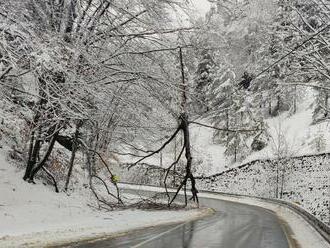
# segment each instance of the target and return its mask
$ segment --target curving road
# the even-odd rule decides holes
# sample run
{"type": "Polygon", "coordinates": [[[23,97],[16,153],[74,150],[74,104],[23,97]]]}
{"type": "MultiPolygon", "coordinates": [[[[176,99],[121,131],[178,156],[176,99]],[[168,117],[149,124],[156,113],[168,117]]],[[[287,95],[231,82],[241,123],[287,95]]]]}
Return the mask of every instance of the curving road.
{"type": "Polygon", "coordinates": [[[142,230],[133,232],[126,235],[106,240],[70,245],[70,247],[93,247],[98,248],[105,247],[118,248],[131,247],[136,248],[140,247],[147,248],[194,248],[204,248],[208,247],[221,248],[289,248],[286,236],[282,229],[280,222],[274,213],[263,208],[220,200],[204,198],[200,198],[201,206],[211,207],[215,209],[216,213],[209,217],[199,220],[177,225],[149,228],[142,230]]]}

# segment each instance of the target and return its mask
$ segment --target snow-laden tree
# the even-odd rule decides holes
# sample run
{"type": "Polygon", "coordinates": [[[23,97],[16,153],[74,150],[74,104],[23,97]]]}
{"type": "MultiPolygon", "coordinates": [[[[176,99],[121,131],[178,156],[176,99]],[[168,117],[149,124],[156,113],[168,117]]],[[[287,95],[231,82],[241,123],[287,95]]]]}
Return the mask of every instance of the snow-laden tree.
{"type": "MultiPolygon", "coordinates": [[[[5,87],[21,93],[23,103],[33,99],[28,107],[30,112],[31,135],[26,174],[24,178],[32,181],[36,173],[45,166],[56,141],[72,151],[68,175],[69,180],[74,160],[74,155],[78,147],[86,152],[88,158],[89,174],[93,174],[95,161],[99,155],[117,147],[121,141],[130,141],[139,136],[150,137],[151,129],[166,126],[164,119],[170,123],[176,116],[173,110],[178,98],[178,70],[173,65],[177,58],[177,32],[189,32],[190,28],[177,26],[177,22],[171,22],[171,15],[183,4],[175,1],[149,1],[144,0],[112,1],[87,0],[47,1],[33,0],[25,1],[18,0],[1,5],[1,23],[5,23],[0,31],[10,34],[1,43],[1,55],[6,56],[2,68],[2,79],[9,83],[9,78],[14,76],[21,79],[20,74],[25,73],[32,79],[28,82],[16,80],[14,85],[5,87]],[[16,67],[14,73],[9,75],[10,67],[16,67]],[[148,130],[147,135],[143,130],[148,130]]],[[[157,131],[155,137],[159,137],[162,133],[157,131]]],[[[171,122],[176,124],[177,120],[171,122]]]]}
{"type": "Polygon", "coordinates": [[[250,84],[254,74],[266,53],[262,48],[266,49],[268,45],[267,41],[268,35],[263,32],[270,19],[269,15],[261,16],[255,14],[255,8],[262,8],[261,2],[255,1],[239,1],[233,2],[213,1],[217,3],[217,8],[211,10],[207,18],[207,25],[194,37],[197,44],[202,47],[195,76],[195,102],[204,107],[205,112],[201,118],[207,118],[213,126],[218,128],[214,133],[214,141],[226,146],[226,154],[236,160],[241,159],[250,152],[252,144],[266,142],[266,134],[260,130],[264,129],[262,105],[265,95],[256,84],[250,84]]]}
{"type": "Polygon", "coordinates": [[[198,63],[197,68],[195,75],[196,74],[194,81],[194,85],[195,91],[194,97],[195,111],[202,114],[210,110],[209,109],[208,106],[204,103],[207,103],[209,97],[208,92],[208,88],[214,83],[212,77],[211,72],[214,66],[214,62],[208,50],[202,50],[198,63]]]}
{"type": "Polygon", "coordinates": [[[274,22],[269,30],[273,41],[270,47],[270,51],[271,59],[269,63],[276,63],[270,71],[269,77],[272,82],[273,92],[276,92],[277,102],[276,108],[284,110],[291,108],[294,112],[297,107],[297,89],[296,85],[311,85],[319,89],[319,96],[316,100],[316,105],[314,119],[323,118],[327,116],[328,94],[322,87],[326,86],[328,81],[326,67],[327,69],[328,39],[327,25],[329,24],[329,10],[323,1],[284,1],[277,1],[278,11],[274,22]],[[290,101],[285,99],[293,99],[290,101]]]}

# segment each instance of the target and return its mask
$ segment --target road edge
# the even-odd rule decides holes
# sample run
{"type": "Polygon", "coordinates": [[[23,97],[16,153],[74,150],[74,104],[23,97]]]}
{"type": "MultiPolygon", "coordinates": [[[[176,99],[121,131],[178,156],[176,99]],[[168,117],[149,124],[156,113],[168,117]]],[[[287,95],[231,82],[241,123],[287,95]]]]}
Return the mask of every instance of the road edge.
{"type": "MultiPolygon", "coordinates": [[[[248,205],[257,206],[274,212],[280,222],[282,229],[288,240],[288,244],[295,248],[309,248],[313,247],[324,248],[330,248],[329,238],[324,237],[324,234],[314,225],[306,219],[307,217],[289,205],[283,202],[265,198],[242,195],[223,193],[214,191],[200,190],[199,197],[205,197],[234,202],[237,202],[248,205]],[[306,237],[310,236],[310,239],[306,237]]],[[[149,185],[139,185],[127,183],[121,183],[127,189],[131,189],[155,192],[162,192],[165,190],[160,187],[149,185]]],[[[174,189],[168,189],[169,191],[174,189]]]]}
{"type": "MultiPolygon", "coordinates": [[[[80,234],[78,229],[73,232],[69,235],[66,235],[69,231],[65,229],[52,232],[48,231],[42,232],[38,232],[25,235],[12,236],[8,236],[0,240],[0,246],[5,245],[4,247],[27,247],[64,247],[72,245],[81,243],[92,242],[118,237],[124,235],[147,228],[162,226],[169,226],[179,224],[186,223],[207,217],[212,215],[216,212],[210,208],[195,208],[196,212],[191,215],[177,221],[170,220],[168,221],[161,221],[154,224],[143,224],[140,226],[118,231],[104,231],[104,228],[100,228],[100,231],[98,231],[96,226],[94,230],[91,226],[91,232],[84,234],[80,234]],[[49,236],[49,239],[44,241],[37,238],[41,236],[49,236]]],[[[115,223],[111,223],[111,225],[115,225],[115,223]]]]}
{"type": "Polygon", "coordinates": [[[198,211],[195,216],[192,216],[188,218],[183,221],[182,220],[178,221],[163,221],[156,224],[149,225],[145,225],[135,228],[133,228],[117,232],[105,232],[99,233],[97,234],[93,233],[93,236],[87,237],[82,237],[78,239],[72,240],[65,240],[46,244],[46,247],[51,248],[64,247],[69,246],[74,244],[94,242],[105,240],[122,236],[130,234],[130,233],[149,228],[165,226],[178,225],[189,222],[198,220],[212,215],[216,212],[211,208],[201,208],[195,210],[199,210],[198,211]]]}

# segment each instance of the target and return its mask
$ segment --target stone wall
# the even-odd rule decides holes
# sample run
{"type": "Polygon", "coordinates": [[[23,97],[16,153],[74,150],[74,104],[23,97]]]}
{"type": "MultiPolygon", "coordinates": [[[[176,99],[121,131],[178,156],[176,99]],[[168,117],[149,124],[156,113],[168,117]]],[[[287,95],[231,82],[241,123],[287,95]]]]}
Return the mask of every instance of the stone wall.
{"type": "MultiPolygon", "coordinates": [[[[149,185],[160,186],[164,186],[164,180],[166,173],[165,169],[158,166],[145,163],[140,164],[135,166],[128,170],[128,169],[131,164],[120,164],[120,170],[118,173],[122,182],[127,182],[131,183],[149,185]]],[[[174,187],[179,179],[179,177],[174,174],[171,170],[168,175],[167,184],[170,187],[174,187]]]]}
{"type": "Polygon", "coordinates": [[[280,199],[282,191],[282,199],[296,203],[324,222],[329,223],[330,216],[329,212],[330,190],[329,186],[330,182],[330,166],[329,162],[330,154],[320,154],[320,155],[297,157],[287,159],[273,160],[257,160],[230,170],[205,178],[198,178],[198,185],[200,189],[219,191],[223,192],[257,196],[269,198],[276,198],[277,192],[280,199]]]}

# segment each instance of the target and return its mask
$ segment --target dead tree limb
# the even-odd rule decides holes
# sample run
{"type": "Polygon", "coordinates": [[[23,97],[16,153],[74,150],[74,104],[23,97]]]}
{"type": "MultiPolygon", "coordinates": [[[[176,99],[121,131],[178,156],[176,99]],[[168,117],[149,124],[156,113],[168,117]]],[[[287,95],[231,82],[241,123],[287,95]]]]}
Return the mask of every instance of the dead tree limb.
{"type": "Polygon", "coordinates": [[[176,198],[178,194],[181,190],[184,184],[185,185],[187,182],[187,178],[185,177],[183,181],[181,183],[177,189],[177,192],[176,190],[175,194],[168,204],[170,206],[176,198]]]}
{"type": "Polygon", "coordinates": [[[102,183],[106,189],[106,190],[108,194],[116,199],[117,199],[118,202],[122,204],[123,204],[122,200],[110,192],[109,188],[105,181],[100,177],[96,175],[93,175],[90,177],[95,178],[102,182],[102,183]]]}
{"type": "Polygon", "coordinates": [[[170,206],[176,198],[183,186],[184,191],[185,201],[185,205],[187,205],[187,199],[186,190],[188,179],[190,180],[191,184],[191,191],[192,195],[191,199],[199,205],[198,196],[198,191],[196,187],[195,179],[191,170],[192,166],[192,162],[191,147],[190,141],[189,124],[190,124],[187,110],[187,89],[188,85],[185,79],[185,74],[182,49],[180,46],[179,51],[179,56],[181,68],[181,81],[182,79],[181,88],[182,95],[181,104],[181,109],[180,122],[181,120],[180,128],[182,129],[183,133],[185,152],[186,161],[185,176],[172,199],[169,203],[170,206]]]}
{"type": "Polygon", "coordinates": [[[260,129],[235,129],[221,128],[205,124],[200,123],[198,122],[192,121],[188,122],[191,124],[195,124],[203,127],[214,129],[220,131],[236,133],[237,132],[257,132],[262,130],[260,129]]]}
{"type": "MultiPolygon", "coordinates": [[[[112,209],[113,209],[113,207],[108,205],[108,203],[104,201],[99,197],[94,188],[92,180],[92,161],[91,156],[89,152],[86,153],[87,157],[87,161],[89,174],[89,187],[91,191],[95,197],[97,201],[98,206],[99,210],[101,208],[101,204],[99,203],[102,203],[108,206],[112,209]]],[[[87,150],[87,145],[82,141],[81,142],[87,150]]]]}
{"type": "Polygon", "coordinates": [[[199,203],[197,193],[198,195],[198,191],[196,187],[195,179],[193,175],[191,170],[192,164],[191,148],[190,141],[189,124],[188,115],[184,113],[180,116],[181,120],[181,125],[180,125],[183,131],[184,141],[185,153],[186,161],[186,173],[184,178],[172,199],[169,204],[170,206],[172,203],[176,198],[183,186],[186,192],[185,188],[189,179],[191,183],[191,191],[192,195],[191,199],[195,202],[199,203]]]}
{"type": "Polygon", "coordinates": [[[44,170],[47,175],[52,179],[54,187],[55,187],[55,192],[58,193],[59,193],[59,191],[56,180],[55,179],[55,178],[51,172],[43,166],[42,165],[41,169],[44,170]]]}
{"type": "Polygon", "coordinates": [[[99,196],[96,191],[94,187],[93,182],[92,180],[93,176],[91,173],[92,169],[91,168],[91,157],[89,153],[87,153],[87,157],[89,169],[89,187],[95,197],[97,201],[98,207],[99,209],[104,208],[105,210],[109,210],[109,209],[101,205],[101,203],[110,208],[110,210],[113,210],[114,206],[100,197],[99,196]]]}
{"type": "Polygon", "coordinates": [[[135,150],[140,151],[138,152],[149,153],[153,152],[154,151],[146,150],[145,150],[141,148],[135,146],[129,143],[123,139],[121,139],[122,142],[127,145],[131,147],[135,150]]]}
{"type": "Polygon", "coordinates": [[[112,150],[109,150],[109,152],[123,156],[130,156],[135,157],[142,158],[144,157],[143,155],[139,155],[132,153],[128,153],[130,152],[126,153],[120,152],[112,150]]]}
{"type": "Polygon", "coordinates": [[[117,182],[114,181],[113,178],[114,180],[114,175],[111,171],[108,165],[99,152],[92,150],[89,151],[93,152],[98,155],[98,156],[101,160],[104,165],[109,173],[111,177],[111,181],[114,186],[115,186],[117,193],[118,204],[119,203],[123,203],[120,196],[120,192],[118,187],[117,182]]]}
{"type": "Polygon", "coordinates": [[[73,168],[77,149],[78,148],[78,144],[79,130],[83,123],[82,121],[78,121],[77,125],[76,123],[76,128],[72,142],[72,147],[71,156],[69,164],[69,168],[65,184],[65,189],[63,190],[67,191],[69,184],[73,168]]]}
{"type": "MultiPolygon", "coordinates": [[[[101,203],[102,203],[107,206],[110,207],[111,211],[114,207],[114,206],[110,204],[103,199],[99,197],[94,188],[92,184],[92,180],[90,180],[89,185],[90,183],[90,188],[93,194],[97,200],[99,208],[101,208],[100,202],[101,203]]],[[[107,210],[110,210],[108,209],[104,208],[107,210]]]]}
{"type": "Polygon", "coordinates": [[[187,197],[186,184],[183,186],[184,190],[184,197],[185,201],[185,205],[186,207],[188,202],[187,201],[187,197]]]}
{"type": "Polygon", "coordinates": [[[184,146],[183,146],[177,158],[166,170],[166,171],[164,179],[164,185],[167,197],[168,197],[168,205],[170,201],[170,197],[168,192],[167,183],[167,179],[170,171],[173,167],[174,166],[178,163],[182,155],[185,148],[184,146]]]}
{"type": "Polygon", "coordinates": [[[9,72],[14,68],[10,66],[10,67],[7,68],[0,76],[0,81],[4,79],[9,72]]]}
{"type": "MultiPolygon", "coordinates": [[[[110,175],[112,184],[115,186],[117,193],[117,195],[118,203],[123,204],[122,200],[121,200],[119,188],[116,181],[114,179],[114,175],[111,171],[108,165],[99,152],[95,151],[96,150],[91,149],[81,140],[80,139],[80,143],[84,146],[86,150],[92,152],[98,156],[103,164],[106,168],[110,175]]],[[[92,175],[89,176],[92,177],[92,175]]],[[[93,193],[95,193],[94,191],[93,193]]]]}
{"type": "Polygon", "coordinates": [[[28,175],[28,178],[29,182],[33,182],[34,181],[34,177],[39,170],[43,167],[51,154],[52,150],[53,150],[56,138],[57,135],[60,130],[58,129],[53,135],[50,141],[46,152],[42,159],[33,167],[30,173],[30,175],[28,175]]]}
{"type": "Polygon", "coordinates": [[[154,155],[155,154],[159,153],[161,151],[173,140],[182,128],[181,127],[180,125],[175,132],[173,134],[160,148],[145,156],[140,159],[133,164],[128,167],[128,169],[130,169],[135,166],[139,163],[148,158],[154,155]]]}

